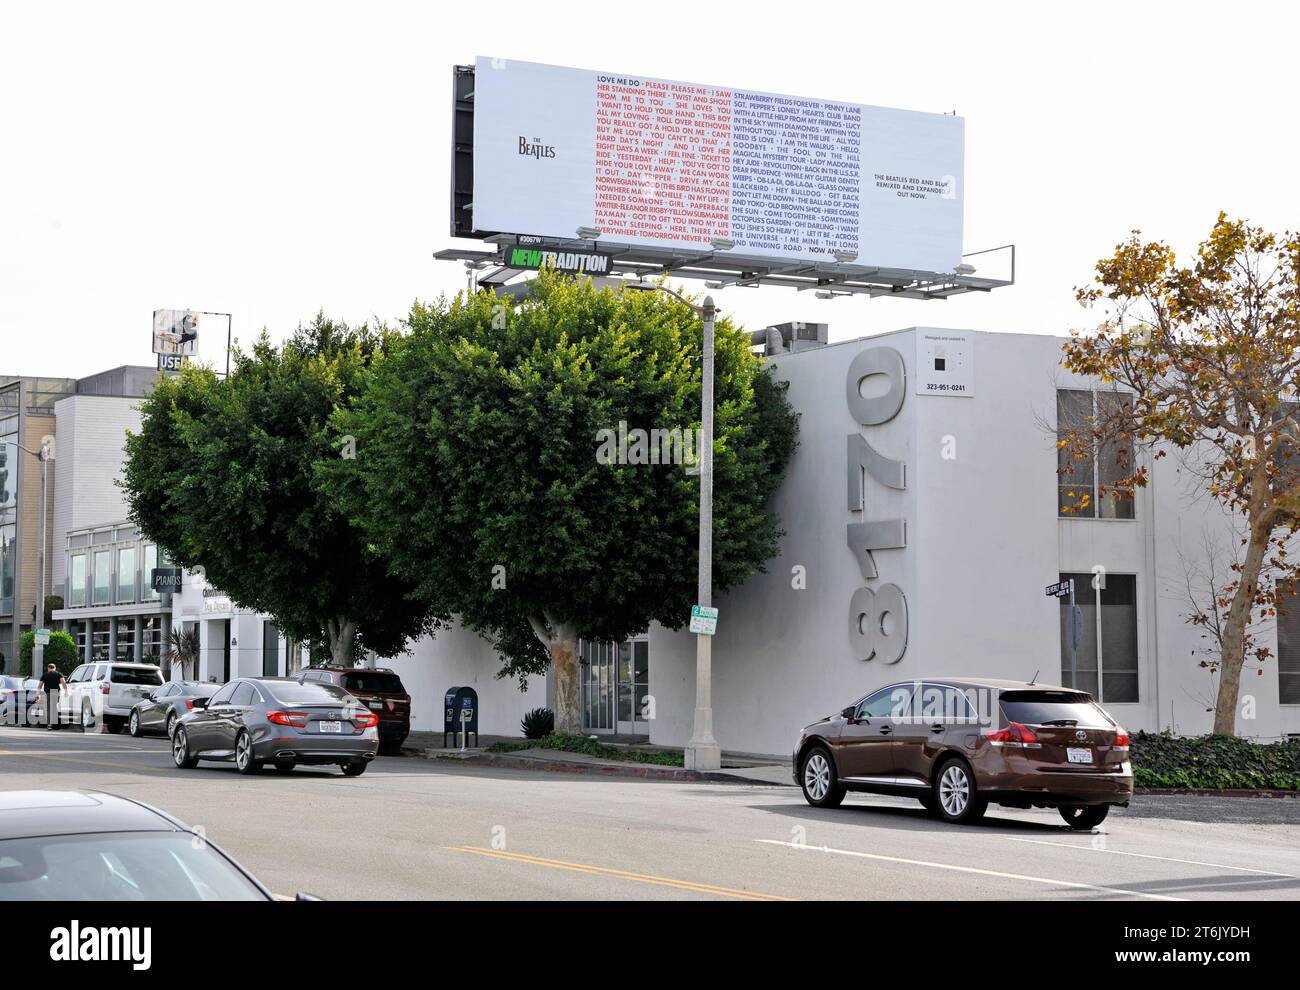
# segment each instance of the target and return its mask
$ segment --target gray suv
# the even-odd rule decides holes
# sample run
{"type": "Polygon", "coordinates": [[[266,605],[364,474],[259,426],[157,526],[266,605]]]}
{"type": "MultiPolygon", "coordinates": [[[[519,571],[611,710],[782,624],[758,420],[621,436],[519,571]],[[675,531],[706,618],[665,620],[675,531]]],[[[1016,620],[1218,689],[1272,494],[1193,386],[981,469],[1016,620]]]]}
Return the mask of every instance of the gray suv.
{"type": "Polygon", "coordinates": [[[339,765],[346,776],[361,775],[378,750],[377,716],[348,692],[328,683],[299,683],[285,678],[243,678],[230,681],[209,699],[194,698],[194,709],[177,721],[172,738],[172,757],[177,768],[194,768],[200,760],[233,762],[241,774],[257,774],[266,763],[281,771],[290,771],[297,765],[339,765]]]}

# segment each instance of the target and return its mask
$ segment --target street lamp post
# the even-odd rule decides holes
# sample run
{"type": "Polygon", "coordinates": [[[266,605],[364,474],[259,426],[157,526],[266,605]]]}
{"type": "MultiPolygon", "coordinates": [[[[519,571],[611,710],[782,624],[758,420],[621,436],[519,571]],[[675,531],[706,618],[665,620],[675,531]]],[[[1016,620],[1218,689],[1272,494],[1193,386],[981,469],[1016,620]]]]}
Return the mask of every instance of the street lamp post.
{"type": "MultiPolygon", "coordinates": [[[[697,604],[707,608],[711,606],[712,575],[712,500],[714,401],[714,330],[716,307],[712,296],[705,297],[702,306],[697,306],[664,285],[644,286],[665,292],[685,304],[703,320],[701,427],[698,568],[697,604]]],[[[711,635],[699,632],[696,644],[696,700],[692,735],[685,750],[684,759],[685,768],[693,770],[720,770],[721,760],[720,745],[713,735],[713,712],[711,698],[711,635]]]]}

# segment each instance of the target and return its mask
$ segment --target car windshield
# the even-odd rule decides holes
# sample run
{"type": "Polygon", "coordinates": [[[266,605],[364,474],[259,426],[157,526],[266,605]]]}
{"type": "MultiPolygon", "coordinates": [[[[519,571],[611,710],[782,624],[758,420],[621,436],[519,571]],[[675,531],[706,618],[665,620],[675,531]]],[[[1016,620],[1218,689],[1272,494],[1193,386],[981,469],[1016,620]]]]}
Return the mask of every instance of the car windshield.
{"type": "Polygon", "coordinates": [[[351,695],[346,691],[334,685],[308,681],[302,683],[284,681],[264,684],[266,688],[281,704],[292,705],[331,704],[352,700],[351,695]]]}
{"type": "Polygon", "coordinates": [[[111,679],[114,683],[121,684],[148,685],[155,686],[164,683],[159,668],[115,666],[112,669],[111,679]]]}
{"type": "Polygon", "coordinates": [[[262,891],[211,846],[184,832],[145,832],[36,837],[0,841],[0,901],[153,901],[266,900],[262,891]]]}
{"type": "Polygon", "coordinates": [[[405,693],[403,685],[398,674],[369,671],[345,674],[342,679],[343,687],[350,691],[357,691],[371,693],[385,693],[398,694],[405,693]]]}
{"type": "Polygon", "coordinates": [[[1000,700],[1002,709],[1008,720],[1028,725],[1067,725],[1080,727],[1109,728],[1114,724],[1088,695],[1079,692],[1065,691],[1021,691],[1003,693],[1000,700]]]}
{"type": "Polygon", "coordinates": [[[204,698],[210,698],[219,690],[222,685],[201,683],[192,683],[182,685],[182,694],[189,697],[204,698]]]}

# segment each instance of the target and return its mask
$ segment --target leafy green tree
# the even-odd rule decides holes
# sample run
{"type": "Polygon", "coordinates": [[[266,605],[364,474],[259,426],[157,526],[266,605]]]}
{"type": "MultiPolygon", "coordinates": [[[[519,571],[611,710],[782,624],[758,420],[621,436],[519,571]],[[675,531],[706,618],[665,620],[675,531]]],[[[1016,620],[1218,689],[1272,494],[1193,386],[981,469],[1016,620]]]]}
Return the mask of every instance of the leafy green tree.
{"type": "Polygon", "coordinates": [[[129,435],[123,485],[134,521],[181,567],[203,569],[207,579],[240,606],[271,614],[281,630],[294,639],[327,641],[334,662],[352,663],[358,643],[386,657],[401,651],[411,639],[436,625],[428,609],[407,599],[409,587],[393,579],[362,534],[318,482],[317,462],[351,456],[352,440],[334,433],[330,420],[338,406],[356,394],[363,370],[383,346],[386,333],[365,327],[352,328],[319,315],[310,326],[302,327],[279,349],[263,334],[249,354],[237,354],[229,377],[222,381],[211,369],[188,369],[178,378],[160,377],[143,403],[141,432],[129,435]]]}
{"type": "MultiPolygon", "coordinates": [[[[43,649],[43,660],[45,664],[54,663],[61,674],[68,675],[80,662],[80,656],[74,638],[65,631],[51,630],[50,641],[43,649]]],[[[20,635],[20,657],[19,672],[21,676],[39,676],[44,670],[38,671],[36,675],[32,675],[32,666],[35,638],[34,632],[28,631],[20,635]]]]}
{"type": "MultiPolygon", "coordinates": [[[[501,677],[554,670],[557,731],[580,730],[577,650],[579,638],[620,640],[656,622],[678,629],[688,617],[696,592],[699,481],[692,467],[700,415],[701,324],[689,308],[657,292],[596,290],[590,282],[542,272],[528,298],[517,303],[485,294],[413,307],[410,331],[370,368],[368,386],[339,420],[339,430],[357,437],[357,460],[329,465],[334,489],[396,575],[435,613],[451,613],[493,643],[504,660],[501,677]]],[[[797,422],[783,391],[748,348],[747,336],[724,318],[716,329],[714,585],[720,592],[749,579],[778,548],[778,520],[766,508],[796,444],[797,422]]]]}

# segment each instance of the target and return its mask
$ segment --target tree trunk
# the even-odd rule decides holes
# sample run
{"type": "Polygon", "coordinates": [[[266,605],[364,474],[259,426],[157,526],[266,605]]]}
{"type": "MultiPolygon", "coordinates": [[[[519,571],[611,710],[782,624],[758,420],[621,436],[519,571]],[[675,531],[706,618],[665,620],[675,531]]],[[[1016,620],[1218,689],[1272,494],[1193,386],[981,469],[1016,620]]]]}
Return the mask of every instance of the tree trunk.
{"type": "Polygon", "coordinates": [[[578,638],[573,627],[555,623],[550,623],[551,633],[547,641],[554,676],[555,698],[555,727],[557,732],[579,734],[583,731],[580,707],[580,687],[578,653],[578,638]]]}
{"type": "Polygon", "coordinates": [[[344,666],[352,666],[354,659],[354,654],[357,625],[345,617],[327,619],[326,629],[332,662],[337,665],[344,666]]]}
{"type": "Polygon", "coordinates": [[[1238,576],[1239,580],[1231,602],[1224,630],[1220,660],[1218,693],[1216,702],[1213,733],[1234,736],[1242,669],[1245,657],[1245,638],[1257,590],[1257,583],[1271,533],[1268,527],[1257,523],[1250,528],[1250,542],[1238,576]]]}

